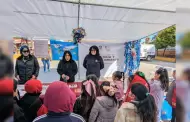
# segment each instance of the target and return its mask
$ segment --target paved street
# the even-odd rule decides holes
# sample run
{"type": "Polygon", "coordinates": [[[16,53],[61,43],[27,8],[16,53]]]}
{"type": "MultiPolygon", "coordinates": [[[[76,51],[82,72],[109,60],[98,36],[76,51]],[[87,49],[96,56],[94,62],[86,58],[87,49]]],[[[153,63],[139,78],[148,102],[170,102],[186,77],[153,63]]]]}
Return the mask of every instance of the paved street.
{"type": "Polygon", "coordinates": [[[140,67],[139,70],[145,73],[145,74],[147,78],[148,79],[152,78],[154,75],[155,70],[161,67],[163,67],[167,69],[168,71],[169,76],[171,77],[172,73],[172,72],[175,68],[176,67],[175,65],[177,64],[173,63],[160,61],[154,60],[152,61],[141,61],[140,67]]]}

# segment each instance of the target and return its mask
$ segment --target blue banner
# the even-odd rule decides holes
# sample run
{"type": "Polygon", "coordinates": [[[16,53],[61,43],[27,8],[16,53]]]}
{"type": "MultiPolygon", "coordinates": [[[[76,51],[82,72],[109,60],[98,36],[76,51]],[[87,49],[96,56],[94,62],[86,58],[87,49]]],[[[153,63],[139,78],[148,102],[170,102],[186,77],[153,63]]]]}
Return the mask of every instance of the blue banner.
{"type": "Polygon", "coordinates": [[[61,60],[63,56],[65,50],[66,51],[70,51],[72,55],[73,59],[73,60],[78,61],[78,45],[76,45],[72,42],[65,42],[58,40],[51,39],[50,42],[52,54],[52,60],[61,60]]]}

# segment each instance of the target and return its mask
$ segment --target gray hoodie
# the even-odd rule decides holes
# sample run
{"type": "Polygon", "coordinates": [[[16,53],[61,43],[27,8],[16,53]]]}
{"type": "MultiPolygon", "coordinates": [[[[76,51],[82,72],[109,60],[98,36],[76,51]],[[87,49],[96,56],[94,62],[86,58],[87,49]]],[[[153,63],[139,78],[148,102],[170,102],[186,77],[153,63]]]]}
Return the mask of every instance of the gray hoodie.
{"type": "Polygon", "coordinates": [[[87,122],[114,122],[115,117],[118,109],[118,106],[113,99],[107,96],[100,96],[102,97],[97,97],[97,98],[94,104],[90,114],[89,121],[87,122]]]}

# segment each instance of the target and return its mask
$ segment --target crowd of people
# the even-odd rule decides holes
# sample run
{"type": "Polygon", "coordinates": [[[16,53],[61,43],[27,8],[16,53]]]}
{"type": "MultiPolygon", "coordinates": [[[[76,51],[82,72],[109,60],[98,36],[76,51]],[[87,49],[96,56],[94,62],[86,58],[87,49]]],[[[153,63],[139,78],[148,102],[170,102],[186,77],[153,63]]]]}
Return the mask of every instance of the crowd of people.
{"type": "MultiPolygon", "coordinates": [[[[124,93],[123,82],[123,74],[119,71],[114,71],[111,81],[104,81],[100,84],[99,82],[100,70],[104,68],[104,63],[96,47],[91,47],[89,53],[84,61],[84,66],[87,70],[87,76],[85,80],[81,82],[81,94],[78,98],[68,86],[66,81],[72,82],[77,72],[76,68],[77,68],[76,64],[72,59],[72,54],[68,51],[65,52],[63,58],[59,63],[57,70],[60,75],[60,81],[53,81],[48,87],[44,96],[42,93],[42,82],[37,79],[39,71],[39,65],[36,58],[32,55],[30,55],[29,50],[26,46],[21,48],[21,56],[17,59],[15,69],[15,74],[13,69],[14,66],[10,58],[2,54],[0,56],[1,61],[0,66],[0,122],[25,122],[161,122],[161,109],[165,92],[168,92],[166,100],[171,104],[173,111],[172,122],[176,121],[175,111],[176,107],[176,89],[175,80],[172,83],[169,87],[169,81],[167,69],[160,68],[155,72],[155,76],[149,81],[147,80],[145,75],[143,72],[139,71],[128,77],[127,84],[128,88],[126,93],[124,93]],[[20,96],[17,86],[18,83],[24,84],[24,88],[26,92],[24,96],[20,96]],[[16,76],[17,80],[12,79],[13,73],[16,76]],[[25,77],[27,73],[28,77],[25,77]],[[98,70],[93,70],[95,68],[98,70]]],[[[184,72],[184,78],[189,81],[189,76],[188,71],[184,72]]],[[[173,77],[176,79],[174,70],[173,77]]]]}

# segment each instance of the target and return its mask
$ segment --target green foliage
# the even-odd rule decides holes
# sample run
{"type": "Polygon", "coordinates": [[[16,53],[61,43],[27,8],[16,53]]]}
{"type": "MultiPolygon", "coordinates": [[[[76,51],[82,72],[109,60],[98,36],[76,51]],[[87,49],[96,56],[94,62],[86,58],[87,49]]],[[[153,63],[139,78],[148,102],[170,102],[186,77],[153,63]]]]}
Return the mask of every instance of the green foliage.
{"type": "Polygon", "coordinates": [[[190,32],[187,32],[184,36],[180,41],[181,46],[186,49],[188,48],[189,50],[190,46],[190,32]]]}
{"type": "Polygon", "coordinates": [[[165,49],[169,46],[174,47],[176,44],[176,38],[175,40],[176,36],[176,26],[174,25],[160,32],[159,33],[154,42],[156,49],[163,49],[163,48],[165,49]]]}

